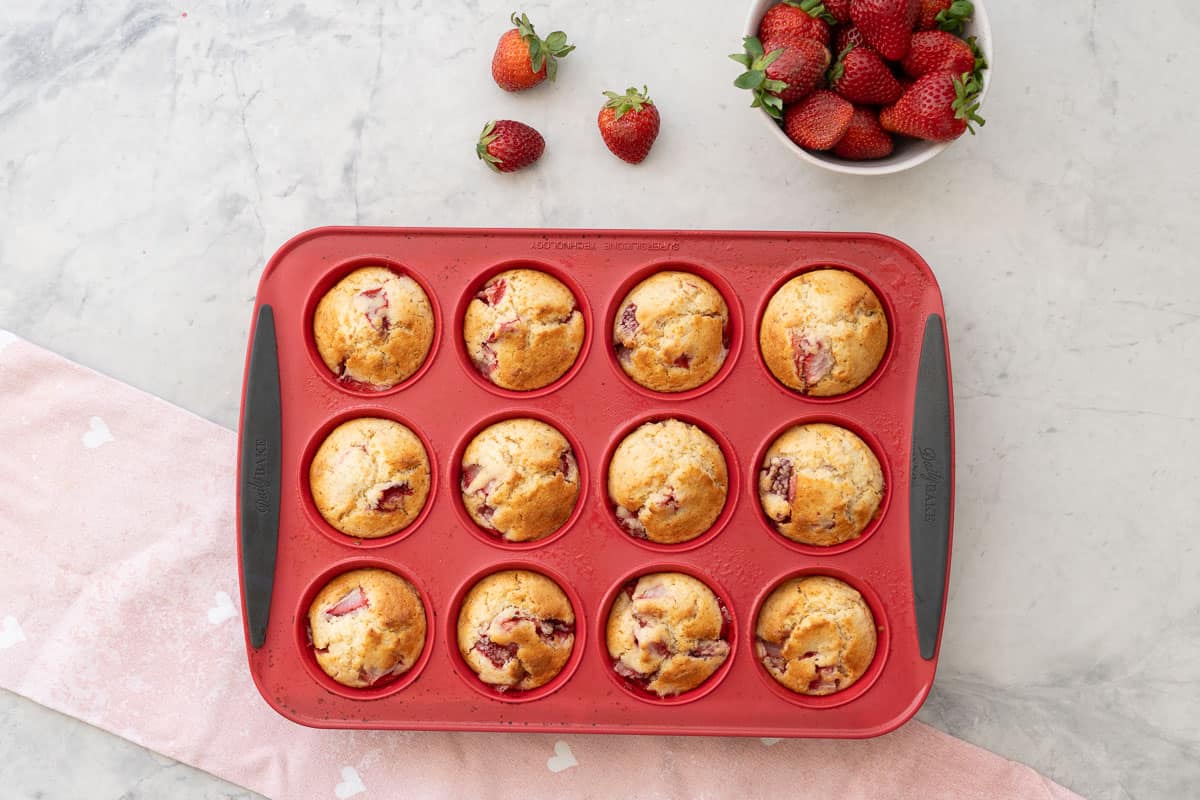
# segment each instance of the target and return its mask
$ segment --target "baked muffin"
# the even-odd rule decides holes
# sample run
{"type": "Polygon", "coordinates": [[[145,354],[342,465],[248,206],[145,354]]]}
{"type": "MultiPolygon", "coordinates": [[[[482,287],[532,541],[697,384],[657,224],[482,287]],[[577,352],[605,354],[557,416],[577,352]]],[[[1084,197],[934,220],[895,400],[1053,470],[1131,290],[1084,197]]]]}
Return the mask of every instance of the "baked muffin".
{"type": "Polygon", "coordinates": [[[689,272],[664,271],[647,278],[633,288],[620,304],[613,323],[613,341],[619,363],[630,378],[644,387],[661,392],[680,392],[698,387],[712,378],[724,363],[729,350],[728,332],[729,312],[722,294],[709,282],[689,272]]]}
{"type": "Polygon", "coordinates": [[[567,520],[575,507],[580,489],[580,473],[571,445],[561,433],[550,425],[535,419],[519,418],[495,423],[477,434],[467,447],[462,458],[460,483],[463,502],[471,518],[481,527],[509,541],[520,542],[541,539],[559,529],[567,520]]]}
{"type": "Polygon", "coordinates": [[[318,303],[313,322],[316,347],[322,360],[341,382],[357,388],[383,390],[402,382],[418,370],[429,354],[434,332],[433,311],[429,300],[421,286],[411,277],[377,266],[357,269],[338,282],[318,303]]]}
{"type": "Polygon", "coordinates": [[[815,423],[792,427],[777,438],[765,455],[759,477],[759,497],[763,510],[781,534],[797,542],[819,546],[835,545],[858,537],[874,517],[880,505],[884,489],[883,473],[879,461],[863,440],[853,433],[836,425],[815,423]]]}
{"type": "Polygon", "coordinates": [[[354,570],[335,577],[315,596],[308,613],[309,633],[317,662],[324,672],[340,684],[357,688],[377,686],[393,680],[413,667],[425,646],[427,620],[419,595],[408,581],[384,569],[367,568],[354,570]]]}
{"type": "Polygon", "coordinates": [[[711,437],[696,426],[674,419],[644,423],[625,438],[614,451],[608,469],[608,491],[619,524],[632,536],[666,544],[687,542],[707,531],[721,513],[726,501],[728,486],[727,465],[721,449],[711,437]]]}
{"type": "Polygon", "coordinates": [[[570,657],[574,643],[575,614],[567,596],[554,581],[538,573],[522,570],[508,570],[489,575],[478,582],[464,598],[458,619],[457,636],[459,651],[466,662],[482,681],[501,691],[533,689],[542,686],[558,675],[570,657]]]}
{"type": "Polygon", "coordinates": [[[346,421],[333,430],[320,445],[310,465],[309,476],[311,492],[318,511],[329,524],[342,533],[359,538],[377,538],[395,533],[409,526],[424,508],[430,490],[431,478],[428,456],[420,439],[408,427],[389,419],[365,417],[346,421]]]}
{"type": "Polygon", "coordinates": [[[696,578],[680,573],[656,573],[643,576],[620,592],[614,602],[607,624],[606,640],[614,671],[626,680],[663,698],[696,688],[713,674],[729,656],[728,615],[710,588],[696,578]]]}
{"type": "Polygon", "coordinates": [[[811,576],[789,580],[773,591],[764,602],[756,624],[756,643],[757,655],[771,676],[791,691],[807,695],[827,695],[851,687],[871,665],[876,650],[877,632],[873,615],[859,592],[842,581],[827,576],[811,576]]]}
{"type": "Polygon", "coordinates": [[[813,396],[831,396],[846,393],[861,385],[874,373],[884,354],[888,340],[888,323],[880,301],[868,285],[851,273],[836,269],[822,269],[801,274],[784,284],[769,301],[763,316],[760,331],[760,347],[764,361],[776,378],[791,389],[813,396]]]}
{"type": "Polygon", "coordinates": [[[575,297],[565,284],[548,274],[533,269],[514,269],[493,276],[470,303],[465,314],[463,334],[467,352],[480,374],[498,387],[519,391],[534,390],[551,384],[568,371],[578,357],[585,334],[583,317],[575,297]]]}

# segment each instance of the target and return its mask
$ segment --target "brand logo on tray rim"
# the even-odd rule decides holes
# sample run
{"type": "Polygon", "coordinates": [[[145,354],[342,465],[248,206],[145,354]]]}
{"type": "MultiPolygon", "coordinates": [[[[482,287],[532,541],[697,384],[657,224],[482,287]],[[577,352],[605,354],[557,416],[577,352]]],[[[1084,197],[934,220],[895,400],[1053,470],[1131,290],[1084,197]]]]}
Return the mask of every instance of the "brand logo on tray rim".
{"type": "Polygon", "coordinates": [[[270,502],[269,495],[272,484],[267,468],[267,463],[270,453],[270,445],[266,439],[256,438],[254,442],[254,451],[253,470],[247,482],[247,486],[253,493],[255,511],[260,514],[267,514],[270,509],[270,502]]]}
{"type": "Polygon", "coordinates": [[[936,449],[932,447],[919,447],[918,451],[920,460],[919,468],[914,468],[914,476],[925,482],[923,497],[923,520],[927,523],[934,523],[937,519],[937,497],[939,486],[944,477],[937,467],[938,455],[936,449]]]}

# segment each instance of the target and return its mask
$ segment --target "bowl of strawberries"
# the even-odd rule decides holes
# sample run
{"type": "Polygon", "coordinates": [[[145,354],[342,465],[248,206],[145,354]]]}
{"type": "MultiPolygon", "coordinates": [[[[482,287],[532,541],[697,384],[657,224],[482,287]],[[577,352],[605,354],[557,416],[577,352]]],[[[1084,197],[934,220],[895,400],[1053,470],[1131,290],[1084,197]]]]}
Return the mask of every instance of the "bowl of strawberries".
{"type": "Polygon", "coordinates": [[[752,93],[754,106],[765,123],[798,157],[829,170],[850,174],[875,175],[904,171],[932,159],[966,133],[974,134],[984,123],[980,108],[987,92],[992,55],[990,31],[982,0],[755,0],[747,21],[742,52],[729,56],[745,68],[733,84],[752,93]]]}

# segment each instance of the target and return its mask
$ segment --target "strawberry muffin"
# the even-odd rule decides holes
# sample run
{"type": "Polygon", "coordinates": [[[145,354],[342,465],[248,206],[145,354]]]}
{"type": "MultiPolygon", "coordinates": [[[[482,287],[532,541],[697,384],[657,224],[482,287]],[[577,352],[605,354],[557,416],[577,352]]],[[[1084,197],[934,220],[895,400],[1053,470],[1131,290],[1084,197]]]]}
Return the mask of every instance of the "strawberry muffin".
{"type": "Polygon", "coordinates": [[[888,323],[880,301],[868,285],[851,273],[836,269],[822,269],[801,274],[784,284],[769,301],[763,316],[760,331],[760,348],[765,363],[776,378],[789,388],[810,396],[832,396],[846,393],[861,385],[873,374],[883,357],[888,341],[888,323]]]}
{"type": "Polygon", "coordinates": [[[495,423],[477,434],[464,451],[461,466],[460,486],[463,502],[470,516],[480,527],[509,541],[521,542],[541,539],[559,529],[567,520],[575,507],[580,489],[580,475],[575,455],[568,440],[554,427],[535,419],[519,418],[495,423]]]}
{"type": "Polygon", "coordinates": [[[350,571],[334,578],[315,597],[308,612],[309,634],[317,662],[323,671],[340,684],[356,688],[379,686],[397,678],[413,667],[424,648],[427,622],[423,605],[414,587],[404,579],[386,570],[369,568],[350,571]]]}
{"type": "Polygon", "coordinates": [[[422,442],[408,427],[389,419],[366,417],[343,422],[329,434],[317,450],[309,469],[310,490],[318,511],[329,524],[342,533],[359,538],[378,538],[398,532],[411,525],[425,505],[431,486],[430,463],[422,442]]]}
{"type": "Polygon", "coordinates": [[[534,689],[547,683],[560,673],[571,655],[575,637],[575,615],[568,597],[555,582],[541,574],[524,570],[507,570],[484,577],[468,593],[463,601],[457,624],[457,640],[460,653],[470,668],[486,683],[501,691],[534,689]]]}
{"type": "Polygon", "coordinates": [[[358,268],[339,282],[318,302],[313,324],[316,347],[321,359],[339,381],[356,388],[384,390],[409,378],[420,368],[429,354],[434,332],[433,312],[429,299],[416,280],[380,266],[358,268]]]}
{"type": "Polygon", "coordinates": [[[463,328],[463,335],[467,353],[481,375],[498,387],[519,391],[535,390],[553,383],[569,370],[579,355],[585,334],[583,317],[575,297],[566,285],[548,274],[533,269],[514,269],[493,276],[471,301],[466,311],[463,328]]]}
{"type": "Polygon", "coordinates": [[[882,469],[876,456],[860,437],[841,427],[824,423],[793,426],[777,438],[765,455],[759,477],[759,497],[764,512],[781,534],[796,542],[818,546],[832,546],[858,537],[874,518],[882,500],[884,485],[882,469]]]}
{"type": "Polygon", "coordinates": [[[859,592],[842,581],[827,576],[808,576],[787,581],[774,590],[764,602],[756,624],[756,655],[773,678],[791,691],[806,695],[826,695],[849,688],[865,673],[874,658],[877,642],[876,624],[871,611],[859,592]]]}
{"type": "Polygon", "coordinates": [[[661,392],[679,392],[696,388],[713,378],[725,361],[729,348],[728,334],[729,312],[722,294],[709,282],[691,273],[672,271],[663,271],[643,280],[621,302],[613,323],[613,341],[619,363],[627,375],[642,387],[661,392]]]}
{"type": "Polygon", "coordinates": [[[618,522],[631,536],[665,544],[682,543],[695,538],[709,529],[725,507],[728,488],[727,464],[719,445],[707,434],[696,426],[674,419],[644,423],[624,439],[614,451],[608,470],[608,492],[618,522]]]}
{"type": "Polygon", "coordinates": [[[683,573],[657,573],[643,576],[625,587],[615,600],[607,623],[606,640],[614,671],[628,682],[661,697],[671,696],[696,688],[711,676],[726,660],[730,651],[727,612],[709,587],[699,580],[683,573]]]}

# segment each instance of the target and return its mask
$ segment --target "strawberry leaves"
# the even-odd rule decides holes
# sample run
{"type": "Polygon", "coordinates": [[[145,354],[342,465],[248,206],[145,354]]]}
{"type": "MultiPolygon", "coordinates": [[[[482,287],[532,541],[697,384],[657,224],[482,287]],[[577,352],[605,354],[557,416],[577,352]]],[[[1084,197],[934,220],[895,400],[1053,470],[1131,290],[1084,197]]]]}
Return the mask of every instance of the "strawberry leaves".
{"type": "Polygon", "coordinates": [[[828,11],[821,0],[782,0],[787,5],[803,10],[812,17],[823,21],[830,25],[838,24],[836,18],[831,14],[828,11]]]}
{"type": "Polygon", "coordinates": [[[498,164],[503,163],[501,159],[488,152],[488,146],[498,139],[499,135],[495,133],[496,122],[494,120],[486,123],[481,133],[477,143],[477,157],[485,162],[489,168],[495,172],[500,172],[498,164]]]}
{"type": "Polygon", "coordinates": [[[970,48],[975,59],[973,72],[973,76],[982,86],[982,72],[988,68],[988,63],[978,44],[975,36],[970,36],[965,40],[970,48]]]}
{"type": "Polygon", "coordinates": [[[977,99],[982,86],[977,76],[969,72],[953,79],[955,98],[951,105],[955,118],[966,121],[967,128],[972,135],[976,134],[974,124],[981,126],[985,125],[986,120],[978,115],[980,105],[977,99]]]}
{"type": "Polygon", "coordinates": [[[642,111],[644,105],[653,105],[653,101],[648,97],[648,89],[645,85],[640,93],[635,87],[629,87],[623,96],[611,91],[602,92],[608,99],[604,107],[613,109],[615,113],[614,120],[619,120],[627,113],[631,111],[638,112],[642,111]]]}
{"type": "Polygon", "coordinates": [[[969,0],[955,0],[950,6],[937,14],[935,20],[941,30],[953,33],[958,33],[962,31],[964,22],[972,18],[974,11],[974,4],[969,0]]]}
{"type": "Polygon", "coordinates": [[[511,16],[511,20],[529,50],[532,72],[537,73],[546,67],[546,77],[553,82],[556,78],[557,70],[557,59],[565,56],[575,49],[576,46],[567,44],[567,35],[562,31],[554,31],[543,40],[539,37],[525,12],[518,15],[514,12],[511,16]]]}
{"type": "Polygon", "coordinates": [[[734,80],[734,85],[741,89],[752,90],[754,97],[751,107],[761,107],[775,119],[782,119],[783,100],[777,95],[788,87],[784,81],[769,79],[766,74],[766,69],[783,54],[783,49],[779,48],[768,54],[764,53],[762,45],[758,38],[748,35],[744,40],[744,53],[730,54],[730,58],[747,69],[734,80]]]}

